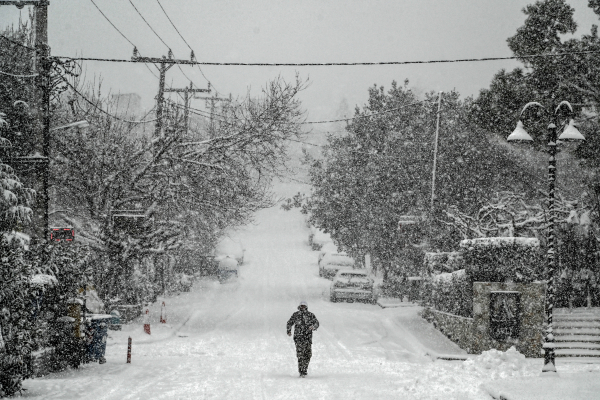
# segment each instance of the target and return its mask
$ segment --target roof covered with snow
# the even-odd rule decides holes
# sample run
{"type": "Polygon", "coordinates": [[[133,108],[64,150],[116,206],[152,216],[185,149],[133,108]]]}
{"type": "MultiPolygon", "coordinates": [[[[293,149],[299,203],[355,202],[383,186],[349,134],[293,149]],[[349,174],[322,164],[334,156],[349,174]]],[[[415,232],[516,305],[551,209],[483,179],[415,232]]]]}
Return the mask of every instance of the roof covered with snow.
{"type": "Polygon", "coordinates": [[[460,248],[479,247],[500,247],[510,245],[516,245],[526,247],[539,247],[540,243],[537,238],[515,237],[488,237],[484,238],[466,239],[460,242],[460,248]]]}

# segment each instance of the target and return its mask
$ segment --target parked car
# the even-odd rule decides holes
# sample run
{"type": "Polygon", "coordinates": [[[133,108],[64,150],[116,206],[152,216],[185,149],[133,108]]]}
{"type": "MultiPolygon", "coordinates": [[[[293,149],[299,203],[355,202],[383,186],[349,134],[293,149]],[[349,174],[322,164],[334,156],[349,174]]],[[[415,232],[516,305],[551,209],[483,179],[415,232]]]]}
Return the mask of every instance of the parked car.
{"type": "Polygon", "coordinates": [[[320,250],[324,245],[328,243],[333,243],[330,235],[317,228],[313,226],[309,235],[309,244],[313,250],[320,250]]]}
{"type": "Polygon", "coordinates": [[[240,241],[234,240],[228,237],[224,237],[217,245],[215,250],[215,254],[217,257],[222,256],[232,256],[237,260],[239,265],[242,265],[244,262],[245,249],[240,241]]]}
{"type": "Polygon", "coordinates": [[[185,292],[189,292],[191,289],[193,281],[192,280],[192,276],[188,275],[184,273],[181,273],[177,275],[178,288],[182,291],[185,292]]]}
{"type": "Polygon", "coordinates": [[[350,257],[345,253],[334,253],[325,253],[319,262],[319,276],[324,277],[328,279],[332,279],[338,271],[342,268],[353,268],[355,264],[354,259],[350,257]]]}
{"type": "Polygon", "coordinates": [[[318,261],[319,265],[321,261],[324,256],[329,253],[338,253],[338,250],[336,245],[332,242],[327,242],[329,243],[324,244],[319,254],[318,259],[318,261]]]}
{"type": "Polygon", "coordinates": [[[377,296],[373,279],[369,276],[367,271],[363,269],[340,269],[336,274],[331,284],[330,295],[330,301],[333,302],[340,300],[355,301],[353,300],[369,302],[373,304],[377,303],[377,296]]]}
{"type": "Polygon", "coordinates": [[[227,255],[223,256],[217,257],[219,263],[217,275],[218,279],[220,283],[224,283],[238,278],[239,274],[238,275],[239,264],[234,256],[227,255]]]}

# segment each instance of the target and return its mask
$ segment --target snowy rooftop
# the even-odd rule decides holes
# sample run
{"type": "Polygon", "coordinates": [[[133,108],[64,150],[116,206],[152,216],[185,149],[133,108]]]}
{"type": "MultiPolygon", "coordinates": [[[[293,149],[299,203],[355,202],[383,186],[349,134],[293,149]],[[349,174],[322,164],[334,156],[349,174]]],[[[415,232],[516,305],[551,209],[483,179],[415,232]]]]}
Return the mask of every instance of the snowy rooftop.
{"type": "Polygon", "coordinates": [[[37,274],[32,276],[30,280],[31,284],[38,285],[51,285],[57,283],[57,279],[53,276],[45,274],[37,274]]]}
{"type": "Polygon", "coordinates": [[[509,245],[517,245],[525,247],[539,247],[540,243],[537,238],[515,237],[488,237],[484,238],[466,239],[460,242],[460,248],[479,247],[488,247],[492,246],[499,247],[509,245]]]}

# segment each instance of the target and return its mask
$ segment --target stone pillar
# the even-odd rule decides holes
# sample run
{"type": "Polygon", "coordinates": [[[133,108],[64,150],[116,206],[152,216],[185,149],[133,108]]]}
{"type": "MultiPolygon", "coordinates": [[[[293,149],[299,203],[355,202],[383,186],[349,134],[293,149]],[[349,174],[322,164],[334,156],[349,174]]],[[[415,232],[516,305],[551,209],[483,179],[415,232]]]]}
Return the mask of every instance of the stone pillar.
{"type": "MultiPolygon", "coordinates": [[[[473,353],[479,353],[493,348],[504,351],[513,346],[527,357],[541,357],[542,353],[544,313],[545,283],[538,282],[525,284],[523,283],[473,282],[473,334],[474,340],[472,348],[473,353]],[[497,301],[502,298],[511,299],[505,303],[514,305],[519,302],[518,313],[518,335],[512,338],[508,332],[515,332],[509,327],[502,329],[499,335],[497,329],[492,331],[494,323],[490,318],[496,314],[490,308],[492,297],[497,301]],[[517,302],[513,302],[515,298],[519,298],[517,302]]],[[[501,308],[502,304],[498,304],[496,308],[501,308]]],[[[506,310],[510,314],[515,310],[506,310]]]]}

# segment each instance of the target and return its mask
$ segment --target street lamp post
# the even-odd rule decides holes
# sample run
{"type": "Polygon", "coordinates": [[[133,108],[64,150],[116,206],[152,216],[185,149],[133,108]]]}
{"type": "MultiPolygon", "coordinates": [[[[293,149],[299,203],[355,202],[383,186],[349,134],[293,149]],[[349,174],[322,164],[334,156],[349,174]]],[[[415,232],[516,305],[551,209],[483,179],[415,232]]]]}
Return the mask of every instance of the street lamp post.
{"type": "MultiPolygon", "coordinates": [[[[556,372],[555,361],[553,323],[554,289],[555,261],[555,227],[556,219],[555,196],[557,141],[580,141],[585,140],[584,136],[580,133],[574,125],[574,121],[570,118],[568,124],[562,134],[557,138],[557,131],[559,123],[559,112],[562,106],[568,107],[570,117],[574,113],[570,102],[564,101],[559,104],[551,115],[539,102],[531,102],[525,105],[520,115],[521,117],[527,108],[535,106],[544,109],[551,118],[547,134],[549,154],[548,175],[548,200],[549,220],[547,238],[547,287],[546,302],[547,324],[543,346],[544,350],[544,364],[542,372],[556,372]]],[[[519,120],[516,128],[506,139],[510,142],[529,142],[533,140],[523,127],[523,123],[519,120]]]]}

